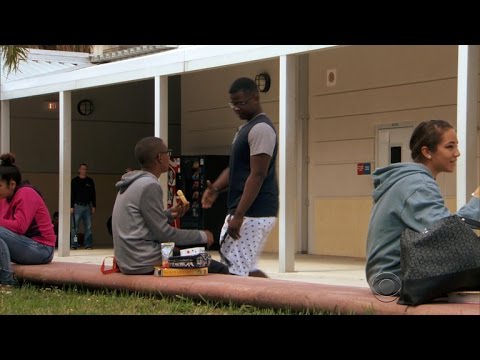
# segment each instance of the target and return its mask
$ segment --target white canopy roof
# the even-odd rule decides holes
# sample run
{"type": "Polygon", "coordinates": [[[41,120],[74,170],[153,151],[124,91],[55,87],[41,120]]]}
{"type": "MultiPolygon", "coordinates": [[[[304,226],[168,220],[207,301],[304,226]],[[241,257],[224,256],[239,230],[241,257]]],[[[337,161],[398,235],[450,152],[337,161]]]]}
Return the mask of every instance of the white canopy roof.
{"type": "MultiPolygon", "coordinates": [[[[68,91],[132,81],[136,81],[163,75],[171,75],[237,64],[274,58],[281,56],[325,49],[335,45],[197,45],[195,46],[187,46],[164,52],[105,64],[93,65],[88,61],[88,54],[68,53],[65,54],[76,54],[68,61],[68,56],[64,56],[62,62],[56,56],[54,60],[41,60],[42,68],[36,59],[37,64],[30,64],[35,61],[31,58],[20,74],[1,79],[0,90],[0,100],[6,100],[52,93],[62,91],[68,91]],[[36,72],[32,70],[37,66],[36,72]],[[82,63],[80,59],[86,60],[82,63]],[[76,62],[72,60],[76,58],[76,62]]],[[[40,52],[46,52],[41,50],[32,50],[31,55],[40,52]]],[[[55,53],[65,55],[63,51],[55,53]]],[[[50,55],[54,52],[47,51],[50,55]]]]}

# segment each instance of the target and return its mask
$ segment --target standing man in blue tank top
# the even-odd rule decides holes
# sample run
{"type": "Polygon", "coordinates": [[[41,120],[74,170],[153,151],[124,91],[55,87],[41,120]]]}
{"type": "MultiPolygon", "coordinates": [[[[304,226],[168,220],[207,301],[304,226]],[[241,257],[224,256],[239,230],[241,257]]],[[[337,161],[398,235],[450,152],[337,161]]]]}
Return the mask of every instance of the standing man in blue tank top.
{"type": "Polygon", "coordinates": [[[230,88],[230,106],[241,120],[245,120],[246,124],[240,126],[233,140],[232,145],[229,165],[212,184],[208,181],[202,199],[202,208],[209,209],[218,196],[219,192],[228,189],[228,198],[227,202],[228,212],[220,237],[220,252],[223,262],[229,266],[229,273],[244,276],[268,277],[265,273],[257,268],[258,258],[271,231],[276,222],[279,207],[278,188],[275,168],[278,144],[276,131],[271,121],[262,110],[257,87],[254,81],[248,78],[239,78],[233,82],[230,88]]]}

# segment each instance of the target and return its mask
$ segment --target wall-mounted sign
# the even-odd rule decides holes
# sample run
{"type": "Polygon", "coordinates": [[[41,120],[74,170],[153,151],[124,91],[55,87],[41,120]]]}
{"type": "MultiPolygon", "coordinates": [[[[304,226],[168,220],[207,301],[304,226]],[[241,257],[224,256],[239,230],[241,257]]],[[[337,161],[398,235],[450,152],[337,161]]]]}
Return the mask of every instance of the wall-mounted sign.
{"type": "Polygon", "coordinates": [[[371,163],[357,163],[357,175],[370,175],[371,173],[371,163]]]}

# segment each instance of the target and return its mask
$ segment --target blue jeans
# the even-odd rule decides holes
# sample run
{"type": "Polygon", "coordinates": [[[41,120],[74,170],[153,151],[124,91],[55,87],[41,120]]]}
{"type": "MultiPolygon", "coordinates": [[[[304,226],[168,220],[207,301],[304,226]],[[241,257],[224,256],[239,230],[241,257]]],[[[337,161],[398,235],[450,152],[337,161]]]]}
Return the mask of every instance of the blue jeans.
{"type": "Polygon", "coordinates": [[[14,280],[13,273],[11,269],[11,262],[26,265],[33,265],[50,263],[53,258],[54,252],[54,248],[37,242],[29,238],[11,231],[3,227],[0,227],[0,284],[13,284],[14,280]]]}
{"type": "Polygon", "coordinates": [[[87,247],[93,247],[92,224],[92,213],[91,206],[87,204],[87,206],[75,204],[74,207],[74,222],[72,222],[71,233],[71,237],[70,241],[71,247],[75,247],[75,248],[79,246],[79,244],[73,242],[74,235],[78,232],[79,224],[82,219],[85,231],[84,246],[87,247]]]}

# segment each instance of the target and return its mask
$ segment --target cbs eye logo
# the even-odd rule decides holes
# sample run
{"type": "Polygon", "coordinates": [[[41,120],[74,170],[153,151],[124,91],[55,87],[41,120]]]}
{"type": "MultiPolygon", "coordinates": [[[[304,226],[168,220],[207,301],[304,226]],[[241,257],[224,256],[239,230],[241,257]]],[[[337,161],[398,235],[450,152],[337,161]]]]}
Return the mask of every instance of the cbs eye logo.
{"type": "Polygon", "coordinates": [[[392,302],[396,300],[396,297],[398,297],[401,289],[401,282],[400,278],[396,275],[390,272],[384,272],[376,275],[372,278],[370,282],[370,286],[374,295],[379,301],[386,302],[392,302]]]}

